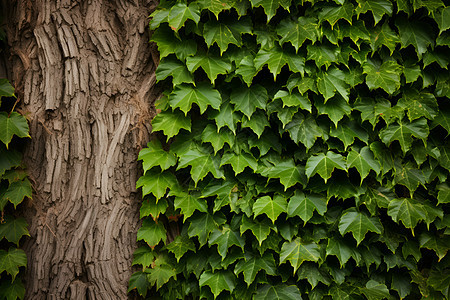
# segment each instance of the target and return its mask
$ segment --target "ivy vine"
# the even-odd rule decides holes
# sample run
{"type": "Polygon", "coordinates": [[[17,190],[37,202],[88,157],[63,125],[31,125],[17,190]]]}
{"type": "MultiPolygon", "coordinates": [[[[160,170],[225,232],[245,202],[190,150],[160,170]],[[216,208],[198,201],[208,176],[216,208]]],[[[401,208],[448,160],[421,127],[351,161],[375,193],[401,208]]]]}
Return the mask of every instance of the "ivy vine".
{"type": "Polygon", "coordinates": [[[165,93],[156,106],[162,111],[151,121],[155,138],[140,152],[144,173],[137,183],[144,196],[140,212],[143,223],[136,238],[144,244],[135,252],[133,264],[143,268],[131,276],[129,287],[145,297],[149,293],[167,299],[201,298],[212,299],[419,299],[450,299],[450,220],[449,216],[450,188],[448,181],[450,166],[450,84],[449,62],[450,8],[445,0],[337,0],[333,1],[263,0],[197,0],[193,1],[162,1],[151,17],[152,41],[157,44],[162,59],[155,75],[165,93]]]}

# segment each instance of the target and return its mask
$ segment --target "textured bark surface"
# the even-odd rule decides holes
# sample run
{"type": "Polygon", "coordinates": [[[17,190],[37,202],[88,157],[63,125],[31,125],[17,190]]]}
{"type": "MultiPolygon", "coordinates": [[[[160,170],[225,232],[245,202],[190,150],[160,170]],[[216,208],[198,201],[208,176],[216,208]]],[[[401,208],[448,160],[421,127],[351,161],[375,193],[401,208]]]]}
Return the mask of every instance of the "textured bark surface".
{"type": "Polygon", "coordinates": [[[139,171],[136,159],[140,147],[146,143],[149,135],[148,125],[154,112],[151,106],[153,100],[154,70],[157,62],[152,59],[147,29],[148,17],[155,5],[155,1],[137,0],[93,0],[89,1],[39,0],[3,0],[2,6],[6,9],[8,22],[7,34],[12,58],[10,62],[10,75],[22,104],[21,110],[29,119],[32,139],[27,148],[24,160],[28,167],[35,193],[25,210],[31,236],[24,245],[29,260],[26,276],[26,299],[125,299],[128,280],[131,274],[132,254],[136,246],[136,233],[139,222],[139,196],[134,187],[139,171]]]}

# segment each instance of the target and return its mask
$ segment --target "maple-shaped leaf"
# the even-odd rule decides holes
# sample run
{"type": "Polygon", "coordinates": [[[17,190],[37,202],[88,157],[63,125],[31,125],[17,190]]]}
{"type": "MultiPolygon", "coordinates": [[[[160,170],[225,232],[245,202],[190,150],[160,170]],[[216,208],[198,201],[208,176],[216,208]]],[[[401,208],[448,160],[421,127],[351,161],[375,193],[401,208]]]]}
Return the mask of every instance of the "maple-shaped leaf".
{"type": "Polygon", "coordinates": [[[322,94],[325,100],[325,103],[337,93],[344,99],[348,102],[349,100],[349,90],[350,86],[345,82],[345,73],[337,68],[338,67],[333,66],[326,71],[318,73],[317,84],[318,91],[322,94]]]}
{"type": "MultiPolygon", "coordinates": [[[[194,56],[187,57],[186,61],[186,65],[189,71],[193,73],[195,71],[200,67],[204,70],[213,85],[219,74],[226,74],[231,71],[232,66],[230,62],[221,57],[208,54],[198,54],[194,56]]],[[[206,96],[210,98],[210,95],[206,96]]],[[[216,109],[219,107],[215,107],[216,109]]]]}
{"type": "Polygon", "coordinates": [[[0,297],[2,297],[2,299],[11,300],[24,299],[26,290],[25,291],[25,287],[20,278],[16,278],[13,282],[10,282],[6,280],[2,281],[1,285],[0,286],[0,297]]]}
{"type": "Polygon", "coordinates": [[[372,169],[378,175],[381,170],[381,166],[378,160],[375,160],[374,156],[368,146],[364,146],[360,151],[353,149],[348,153],[347,160],[347,169],[354,167],[358,170],[361,178],[361,182],[360,185],[362,185],[363,180],[365,179],[372,169]]]}
{"type": "Polygon", "coordinates": [[[447,7],[440,9],[434,14],[434,19],[438,25],[439,29],[439,33],[440,35],[445,31],[450,28],[450,6],[447,6],[447,7]]]}
{"type": "Polygon", "coordinates": [[[264,300],[302,300],[301,293],[296,285],[292,285],[280,284],[276,285],[264,284],[258,288],[257,292],[253,299],[264,300]]]}
{"type": "Polygon", "coordinates": [[[161,27],[160,25],[163,23],[168,22],[168,17],[170,10],[170,6],[169,8],[165,7],[161,7],[160,9],[157,9],[148,17],[151,18],[151,19],[149,23],[149,26],[151,30],[155,30],[157,28],[161,27]]]}
{"type": "Polygon", "coordinates": [[[167,140],[172,137],[179,133],[180,129],[184,129],[188,131],[192,130],[191,129],[191,118],[186,116],[179,110],[172,111],[165,111],[158,114],[153,118],[152,123],[152,131],[161,131],[167,136],[167,140]]]}
{"type": "Polygon", "coordinates": [[[218,228],[214,229],[210,235],[208,242],[209,246],[217,245],[217,249],[223,260],[224,260],[230,247],[233,245],[239,246],[242,250],[245,244],[245,240],[240,235],[239,231],[235,231],[231,229],[229,225],[224,224],[221,229],[218,228]]]}
{"type": "Polygon", "coordinates": [[[17,167],[21,164],[21,160],[22,156],[20,152],[11,149],[7,151],[6,147],[2,144],[0,144],[0,177],[8,170],[12,168],[17,167]]]}
{"type": "Polygon", "coordinates": [[[258,198],[255,202],[253,206],[254,217],[257,217],[258,215],[265,214],[274,223],[275,221],[281,213],[286,212],[287,206],[287,202],[284,196],[280,195],[273,196],[273,198],[269,196],[265,196],[258,198]]]}
{"type": "Polygon", "coordinates": [[[6,271],[12,277],[12,281],[14,281],[16,276],[19,272],[19,267],[26,267],[27,263],[27,257],[25,253],[22,249],[17,249],[14,247],[9,247],[8,251],[0,250],[0,272],[6,271]]]}
{"type": "MultiPolygon", "coordinates": [[[[269,115],[276,113],[278,119],[281,121],[283,129],[285,129],[286,125],[292,121],[293,117],[297,112],[298,114],[298,107],[295,107],[283,106],[281,99],[276,99],[269,103],[267,107],[267,111],[269,115]]],[[[295,128],[294,131],[296,130],[295,128]]]]}
{"type": "Polygon", "coordinates": [[[307,60],[311,60],[315,62],[316,66],[320,69],[323,65],[327,70],[333,63],[339,62],[346,63],[340,60],[341,49],[333,45],[325,44],[319,44],[315,43],[317,44],[307,46],[307,60]]]}
{"type": "Polygon", "coordinates": [[[289,7],[292,1],[288,0],[250,0],[252,5],[252,7],[256,7],[261,6],[264,10],[267,17],[267,23],[271,20],[273,16],[275,16],[277,10],[280,6],[289,11],[289,7]]]}
{"type": "Polygon", "coordinates": [[[175,237],[175,238],[172,242],[165,246],[165,247],[168,251],[173,253],[178,262],[178,264],[180,259],[186,252],[190,250],[196,253],[196,249],[195,245],[192,240],[185,236],[179,235],[175,237]]]}
{"type": "Polygon", "coordinates": [[[6,78],[1,78],[0,81],[0,105],[1,103],[1,98],[4,97],[15,97],[14,90],[14,88],[6,78]]]}
{"type": "Polygon", "coordinates": [[[179,159],[179,163],[177,169],[178,170],[186,167],[191,166],[191,176],[196,185],[199,180],[203,179],[209,172],[216,178],[223,178],[224,175],[222,170],[220,168],[220,158],[214,155],[208,151],[206,147],[198,147],[190,150],[185,153],[179,159]]]}
{"type": "Polygon", "coordinates": [[[427,23],[416,20],[412,22],[407,18],[403,16],[399,16],[396,20],[396,25],[398,29],[402,48],[405,48],[409,45],[413,45],[418,56],[420,60],[425,52],[426,52],[429,45],[434,46],[434,39],[430,32],[433,32],[432,27],[427,23]]]}
{"type": "Polygon", "coordinates": [[[387,145],[396,139],[400,144],[404,154],[410,149],[413,140],[412,136],[422,139],[426,139],[429,133],[429,130],[426,119],[422,118],[421,119],[415,120],[411,122],[407,122],[401,121],[392,124],[380,131],[379,135],[382,141],[387,145]]]}
{"type": "Polygon", "coordinates": [[[357,251],[355,247],[351,244],[347,242],[342,239],[333,238],[329,238],[326,250],[326,255],[335,255],[338,259],[342,268],[352,256],[357,264],[361,259],[361,255],[359,251],[357,251]]]}
{"type": "Polygon", "coordinates": [[[313,175],[318,174],[324,179],[325,183],[327,182],[335,168],[347,171],[345,158],[341,155],[333,152],[332,151],[328,151],[325,156],[324,152],[317,155],[313,155],[309,157],[306,163],[306,174],[308,178],[311,178],[313,175]]]}
{"type": "Polygon", "coordinates": [[[381,234],[383,230],[383,227],[380,221],[377,217],[369,217],[366,213],[358,211],[354,208],[350,208],[344,212],[340,219],[339,226],[339,232],[343,235],[348,232],[351,232],[353,236],[356,240],[358,246],[364,238],[367,232],[371,231],[376,233],[381,234]]]}
{"type": "Polygon", "coordinates": [[[317,244],[313,242],[302,242],[301,238],[297,237],[296,239],[291,242],[284,242],[280,254],[280,264],[289,261],[291,265],[294,269],[294,275],[297,270],[304,261],[309,261],[318,262],[321,256],[319,248],[317,244]]]}
{"type": "Polygon", "coordinates": [[[143,222],[142,227],[138,229],[137,236],[137,241],[143,240],[153,249],[161,240],[165,243],[166,237],[166,230],[162,222],[156,222],[151,218],[146,218],[143,222]]]}
{"type": "Polygon", "coordinates": [[[126,291],[130,292],[135,289],[136,289],[139,294],[143,297],[146,297],[149,286],[148,277],[148,273],[147,273],[143,271],[138,271],[134,273],[133,273],[130,278],[128,284],[128,290],[126,291]]]}
{"type": "Polygon", "coordinates": [[[191,109],[193,103],[198,105],[201,113],[204,113],[208,106],[210,106],[215,109],[219,109],[220,105],[222,101],[220,93],[210,85],[206,83],[200,83],[195,87],[191,85],[183,84],[177,86],[174,90],[169,96],[169,103],[173,109],[180,108],[186,115],[191,109]]]}
{"type": "Polygon", "coordinates": [[[298,73],[294,73],[289,77],[286,86],[291,94],[294,88],[297,88],[299,92],[303,95],[309,90],[317,94],[318,93],[315,79],[312,78],[307,76],[302,76],[298,73]]]}
{"type": "Polygon", "coordinates": [[[254,65],[254,57],[250,55],[247,56],[246,56],[237,64],[236,68],[235,73],[241,76],[243,80],[247,85],[249,88],[252,83],[253,79],[257,73],[257,71],[254,65]]]}
{"type": "Polygon", "coordinates": [[[133,256],[133,260],[132,265],[142,265],[144,269],[149,267],[152,263],[154,261],[155,257],[153,250],[147,246],[142,246],[140,247],[134,251],[133,256]]]}
{"type": "Polygon", "coordinates": [[[257,161],[251,153],[246,153],[248,152],[241,151],[238,154],[233,151],[228,151],[230,152],[225,152],[221,160],[221,166],[228,164],[230,164],[232,167],[235,174],[236,175],[244,171],[245,168],[247,167],[253,170],[256,170],[258,166],[257,161]]]}
{"type": "Polygon", "coordinates": [[[209,286],[211,290],[214,295],[214,300],[223,291],[229,291],[231,294],[235,288],[236,284],[236,277],[231,270],[221,270],[216,272],[208,271],[203,272],[199,279],[199,287],[205,286],[209,286]]]}
{"type": "MultiPolygon", "coordinates": [[[[443,109],[439,109],[438,114],[434,119],[433,122],[434,127],[438,125],[442,126],[447,132],[447,134],[450,134],[450,111],[449,109],[441,108],[443,109]]],[[[1,157],[0,160],[0,176],[2,172],[1,171],[1,157]]],[[[1,154],[1,149],[0,152],[1,154]]]]}
{"type": "Polygon", "coordinates": [[[0,132],[0,141],[4,143],[7,149],[9,144],[12,139],[13,135],[15,135],[22,138],[26,137],[30,137],[29,134],[29,129],[27,121],[25,117],[16,112],[11,112],[8,116],[8,113],[3,111],[4,112],[0,112],[0,128],[3,128],[0,132]]]}
{"type": "Polygon", "coordinates": [[[147,148],[142,149],[139,154],[138,160],[142,160],[143,164],[143,168],[144,172],[145,172],[155,166],[160,166],[163,171],[175,165],[177,160],[176,155],[173,153],[165,151],[162,147],[160,142],[157,140],[152,140],[147,144],[147,148]]]}
{"type": "Polygon", "coordinates": [[[19,247],[19,242],[22,236],[30,236],[27,228],[28,224],[24,218],[16,218],[6,215],[3,221],[0,225],[0,239],[6,238],[9,242],[14,243],[19,247]]]}
{"type": "Polygon", "coordinates": [[[295,47],[296,51],[302,46],[304,42],[308,39],[314,44],[320,36],[319,30],[319,26],[315,18],[300,16],[296,21],[288,18],[281,21],[277,27],[277,34],[281,37],[279,41],[280,45],[289,42],[295,47]]]}
{"type": "Polygon", "coordinates": [[[304,74],[305,59],[301,56],[296,54],[285,51],[279,46],[275,46],[275,47],[268,50],[262,48],[258,52],[254,60],[254,65],[257,71],[261,70],[263,66],[267,65],[269,70],[273,75],[276,81],[276,76],[280,73],[282,68],[287,64],[289,68],[292,72],[298,72],[304,74]]]}
{"type": "Polygon", "coordinates": [[[181,61],[185,61],[186,57],[191,56],[196,54],[197,50],[197,45],[194,40],[179,39],[174,33],[168,26],[159,26],[153,33],[150,40],[157,43],[160,59],[164,58],[168,56],[173,53],[181,61]]]}
{"type": "Polygon", "coordinates": [[[193,216],[189,219],[190,221],[188,232],[189,237],[197,236],[201,247],[207,242],[211,232],[217,228],[218,226],[223,224],[227,220],[219,218],[214,218],[211,214],[207,213],[199,214],[193,216]]]}
{"type": "Polygon", "coordinates": [[[30,181],[26,178],[19,181],[12,182],[4,193],[0,193],[0,210],[4,211],[3,210],[5,205],[6,205],[7,201],[11,202],[14,206],[14,208],[23,201],[25,197],[32,198],[32,187],[30,181]]]}
{"type": "Polygon", "coordinates": [[[219,129],[213,124],[208,124],[202,133],[201,137],[203,142],[209,142],[213,146],[215,155],[219,150],[224,148],[225,143],[229,145],[230,148],[233,147],[235,141],[235,137],[231,130],[227,128],[223,128],[219,129]]]}
{"type": "Polygon", "coordinates": [[[352,23],[352,19],[355,9],[355,8],[352,3],[346,2],[343,5],[335,6],[334,5],[324,6],[321,10],[318,15],[319,19],[319,22],[322,23],[326,21],[333,27],[339,19],[344,19],[350,23],[351,25],[352,23]]]}
{"type": "Polygon", "coordinates": [[[363,73],[368,75],[366,77],[366,83],[370,90],[371,89],[381,88],[390,94],[394,93],[400,86],[400,76],[402,72],[401,66],[394,61],[386,61],[382,63],[376,60],[368,59],[363,65],[363,73]]]}
{"type": "Polygon", "coordinates": [[[179,185],[177,180],[175,176],[169,171],[149,170],[144,175],[139,178],[136,184],[136,188],[142,187],[142,193],[143,197],[148,194],[153,194],[156,198],[157,201],[165,195],[168,188],[173,188],[179,185]]]}
{"type": "Polygon", "coordinates": [[[420,92],[414,89],[408,89],[403,93],[403,97],[397,102],[397,105],[405,110],[407,110],[407,114],[410,121],[424,117],[431,120],[437,115],[439,110],[437,100],[433,94],[424,92],[420,92]]]}
{"type": "MultiPolygon", "coordinates": [[[[329,274],[328,274],[323,270],[319,269],[317,265],[314,263],[309,262],[305,262],[299,267],[297,275],[299,279],[305,279],[310,283],[313,288],[314,289],[318,284],[320,282],[324,283],[326,285],[330,285],[331,281],[331,278],[329,274]]],[[[311,296],[311,292],[309,295],[311,296]]]]}
{"type": "Polygon", "coordinates": [[[420,184],[424,186],[426,181],[425,177],[422,170],[416,167],[411,163],[410,162],[403,164],[395,164],[395,175],[394,180],[395,184],[401,184],[407,187],[412,195],[419,185],[420,184]]]}
{"type": "Polygon", "coordinates": [[[230,101],[228,100],[222,103],[220,107],[219,111],[213,111],[209,113],[209,118],[215,120],[216,124],[219,131],[222,127],[227,127],[234,133],[236,133],[236,125],[240,119],[239,114],[234,111],[234,108],[230,101]]]}
{"type": "Polygon", "coordinates": [[[442,260],[450,249],[450,238],[446,235],[440,237],[436,235],[433,234],[433,235],[428,232],[424,232],[419,235],[419,239],[420,247],[432,250],[435,252],[439,259],[439,261],[442,260]]]}
{"type": "Polygon", "coordinates": [[[148,280],[152,285],[156,286],[156,291],[160,288],[166,283],[173,277],[176,279],[176,269],[170,265],[165,264],[161,264],[155,266],[149,270],[148,280]]]}
{"type": "Polygon", "coordinates": [[[269,98],[266,89],[260,85],[257,84],[250,87],[243,87],[236,89],[234,89],[230,96],[230,103],[234,104],[236,109],[240,111],[246,115],[250,120],[250,118],[257,108],[265,109],[267,102],[269,98]]]}
{"type": "Polygon", "coordinates": [[[245,231],[250,230],[252,230],[251,231],[258,241],[259,245],[260,246],[261,246],[263,241],[269,236],[270,232],[271,229],[275,231],[276,231],[276,227],[275,227],[271,224],[269,220],[265,219],[262,221],[254,220],[250,219],[245,216],[243,216],[241,225],[240,226],[240,230],[241,236],[245,231]]]}
{"type": "Polygon", "coordinates": [[[244,276],[244,280],[249,287],[255,279],[257,274],[260,270],[264,270],[266,274],[276,276],[277,270],[275,260],[272,253],[266,252],[262,257],[256,254],[246,253],[245,259],[239,260],[235,267],[234,272],[237,276],[242,272],[244,276]]]}
{"type": "Polygon", "coordinates": [[[447,66],[449,65],[450,61],[450,49],[442,47],[438,47],[440,48],[435,48],[434,50],[426,52],[423,57],[423,68],[427,67],[427,66],[436,62],[441,68],[448,69],[447,66]]]}
{"type": "Polygon", "coordinates": [[[405,227],[413,229],[419,221],[426,219],[426,212],[422,204],[416,200],[408,198],[402,198],[400,199],[395,199],[390,202],[387,213],[394,221],[398,223],[401,221],[405,227]]]}
{"type": "Polygon", "coordinates": [[[178,85],[182,83],[194,83],[192,74],[188,70],[185,64],[180,61],[176,59],[170,58],[166,58],[161,61],[155,73],[157,81],[163,80],[172,75],[172,82],[174,86],[178,85]]]}
{"type": "Polygon", "coordinates": [[[348,146],[352,145],[355,139],[356,138],[360,138],[359,139],[367,144],[369,137],[367,131],[363,128],[356,122],[348,121],[344,122],[340,122],[336,127],[331,127],[330,131],[330,135],[339,139],[343,142],[345,148],[343,149],[347,150],[348,146]]]}
{"type": "Polygon", "coordinates": [[[310,149],[314,145],[316,140],[320,137],[324,140],[327,140],[328,136],[326,132],[320,127],[317,124],[314,117],[310,114],[305,118],[302,113],[298,112],[294,116],[291,121],[285,126],[285,130],[290,133],[289,134],[292,140],[297,143],[301,143],[307,148],[305,149],[310,149]]]}
{"type": "Polygon", "coordinates": [[[446,295],[447,299],[449,298],[449,294],[450,290],[449,291],[450,281],[450,271],[448,268],[443,271],[434,270],[430,272],[430,274],[427,280],[427,285],[432,287],[435,290],[443,292],[441,293],[445,295],[446,295]]]}
{"type": "Polygon", "coordinates": [[[185,3],[178,3],[173,6],[170,10],[168,16],[168,22],[170,27],[176,32],[181,28],[188,19],[192,20],[197,24],[200,20],[200,11],[197,3],[195,2],[188,5],[185,3]]]}
{"type": "Polygon", "coordinates": [[[322,216],[327,210],[327,200],[324,196],[317,194],[305,194],[301,191],[297,190],[293,196],[289,200],[287,208],[287,213],[289,217],[299,216],[305,224],[309,221],[313,215],[314,210],[318,212],[322,216]]]}
{"type": "Polygon", "coordinates": [[[202,10],[206,9],[213,13],[216,17],[217,20],[218,18],[219,13],[225,10],[230,10],[234,6],[236,1],[234,0],[199,0],[197,2],[200,7],[201,11],[202,10]]]}
{"type": "Polygon", "coordinates": [[[360,1],[356,1],[358,2],[358,6],[356,8],[356,12],[358,17],[358,19],[361,13],[365,13],[370,10],[372,12],[375,22],[374,26],[375,25],[381,20],[384,14],[387,14],[388,16],[392,15],[393,10],[393,6],[391,2],[387,0],[362,0],[360,1]]]}
{"type": "Polygon", "coordinates": [[[274,95],[274,100],[277,99],[281,99],[283,103],[283,107],[287,106],[290,107],[300,107],[300,108],[308,111],[311,112],[311,103],[307,96],[304,96],[299,93],[293,92],[295,93],[291,93],[284,90],[280,90],[274,95]]]}
{"type": "Polygon", "coordinates": [[[207,204],[204,199],[197,197],[200,195],[196,194],[185,193],[181,193],[175,196],[174,205],[175,209],[180,209],[182,214],[184,215],[184,220],[189,217],[193,214],[195,210],[197,210],[201,212],[207,212],[207,204]]]}
{"type": "Polygon", "coordinates": [[[229,179],[225,181],[219,180],[212,180],[205,186],[201,187],[201,198],[212,197],[216,197],[214,203],[213,212],[220,210],[224,206],[229,204],[232,191],[236,184],[233,180],[229,179]]]}
{"type": "Polygon", "coordinates": [[[386,285],[377,281],[373,280],[369,280],[366,284],[364,288],[360,288],[360,291],[366,296],[368,300],[372,300],[387,299],[391,298],[391,296],[388,289],[386,285]]]}
{"type": "Polygon", "coordinates": [[[398,43],[400,43],[400,40],[396,32],[392,30],[387,21],[386,21],[381,25],[379,24],[374,28],[370,30],[370,45],[373,51],[377,50],[384,45],[390,50],[391,56],[394,51],[398,43]]]}
{"type": "Polygon", "coordinates": [[[158,218],[161,213],[165,213],[167,208],[168,208],[168,204],[167,200],[163,198],[158,200],[152,195],[147,195],[142,202],[142,204],[140,210],[140,217],[141,219],[148,216],[152,216],[153,219],[158,219],[158,218]]]}
{"type": "Polygon", "coordinates": [[[294,159],[286,159],[277,162],[261,172],[261,175],[270,178],[279,178],[281,183],[285,188],[285,190],[294,185],[298,183],[304,185],[306,184],[306,180],[303,167],[295,165],[294,159]]]}
{"type": "Polygon", "coordinates": [[[438,191],[437,201],[438,199],[438,204],[443,203],[450,203],[450,187],[448,184],[444,183],[437,185],[437,187],[436,187],[439,192],[438,191]]]}
{"type": "Polygon", "coordinates": [[[422,73],[421,67],[415,63],[417,62],[413,60],[408,60],[403,63],[403,75],[405,76],[406,82],[407,83],[416,82],[419,77],[422,73]]]}
{"type": "Polygon", "coordinates": [[[251,148],[255,148],[259,151],[260,157],[263,156],[268,153],[269,150],[272,149],[277,152],[281,154],[282,149],[281,145],[279,141],[279,135],[276,134],[269,130],[266,130],[264,134],[263,134],[260,139],[253,135],[249,138],[248,143],[249,147],[251,148]]]}
{"type": "Polygon", "coordinates": [[[266,115],[264,111],[257,109],[255,113],[253,113],[250,119],[246,117],[243,117],[242,120],[241,124],[241,128],[249,128],[260,138],[263,133],[265,128],[270,126],[270,124],[266,115]]]}
{"type": "Polygon", "coordinates": [[[242,45],[242,40],[241,35],[246,33],[251,34],[252,28],[251,20],[248,18],[242,18],[237,22],[220,22],[213,20],[206,22],[203,28],[203,36],[208,47],[215,43],[220,49],[220,56],[227,50],[229,43],[241,47],[242,45]]]}

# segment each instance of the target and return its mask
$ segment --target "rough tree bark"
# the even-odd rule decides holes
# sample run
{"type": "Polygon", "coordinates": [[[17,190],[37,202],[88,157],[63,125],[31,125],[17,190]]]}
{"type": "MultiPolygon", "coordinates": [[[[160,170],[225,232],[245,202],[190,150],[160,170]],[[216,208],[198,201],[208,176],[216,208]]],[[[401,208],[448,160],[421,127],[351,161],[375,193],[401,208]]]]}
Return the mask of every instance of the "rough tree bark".
{"type": "Polygon", "coordinates": [[[127,283],[131,273],[132,254],[136,246],[136,235],[139,219],[139,196],[134,187],[139,170],[136,160],[139,149],[147,140],[149,135],[148,125],[154,112],[150,105],[153,100],[154,72],[157,62],[152,59],[147,30],[148,16],[156,4],[154,0],[37,0],[1,0],[7,16],[7,36],[11,54],[9,73],[22,104],[21,109],[30,121],[31,138],[24,159],[34,186],[34,195],[25,210],[31,236],[24,245],[29,260],[26,276],[26,299],[127,299],[127,283]]]}

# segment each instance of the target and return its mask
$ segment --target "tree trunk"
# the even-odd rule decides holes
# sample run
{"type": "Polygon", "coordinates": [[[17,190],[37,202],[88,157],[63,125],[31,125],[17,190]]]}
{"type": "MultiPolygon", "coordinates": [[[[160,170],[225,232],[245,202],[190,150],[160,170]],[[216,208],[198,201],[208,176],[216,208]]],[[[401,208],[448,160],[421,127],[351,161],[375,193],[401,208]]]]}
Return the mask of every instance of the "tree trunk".
{"type": "Polygon", "coordinates": [[[2,0],[7,14],[7,34],[12,58],[10,62],[10,75],[22,104],[21,109],[30,121],[31,140],[27,148],[24,159],[33,183],[34,194],[25,209],[31,237],[26,242],[24,247],[28,257],[28,265],[25,278],[27,299],[126,299],[128,280],[131,274],[132,255],[136,245],[136,233],[139,223],[139,196],[135,188],[139,168],[136,160],[139,149],[148,139],[150,121],[155,111],[151,107],[154,97],[155,69],[157,62],[152,59],[152,52],[147,31],[148,16],[157,4],[151,0],[95,0],[85,1],[55,0],[2,0]]]}

